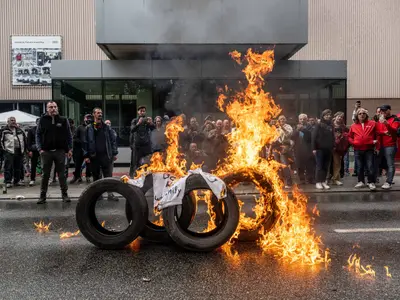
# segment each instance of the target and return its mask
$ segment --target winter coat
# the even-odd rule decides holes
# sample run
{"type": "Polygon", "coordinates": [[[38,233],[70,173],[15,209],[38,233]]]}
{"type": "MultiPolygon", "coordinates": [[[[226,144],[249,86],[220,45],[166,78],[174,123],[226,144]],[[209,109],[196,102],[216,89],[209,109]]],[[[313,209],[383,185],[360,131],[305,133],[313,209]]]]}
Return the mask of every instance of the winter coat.
{"type": "Polygon", "coordinates": [[[36,134],[37,126],[34,126],[28,130],[27,139],[27,147],[28,151],[33,152],[38,151],[36,145],[36,134]]]}
{"type": "MultiPolygon", "coordinates": [[[[9,153],[14,154],[15,150],[15,140],[13,130],[7,126],[2,130],[1,139],[1,145],[3,150],[9,153]]],[[[26,137],[24,131],[19,128],[15,128],[15,133],[20,145],[21,153],[24,153],[26,149],[26,137]]]]}
{"type": "Polygon", "coordinates": [[[348,136],[349,143],[353,145],[354,150],[367,150],[376,148],[378,151],[380,147],[380,144],[378,139],[378,135],[377,124],[373,121],[367,119],[364,123],[364,127],[363,128],[362,123],[358,122],[351,125],[348,136]],[[375,145],[374,141],[377,141],[375,145]]]}
{"type": "Polygon", "coordinates": [[[312,150],[333,150],[334,146],[334,138],[333,127],[331,123],[327,123],[322,120],[321,121],[321,122],[315,125],[314,130],[313,128],[311,140],[312,150]]]}
{"type": "MultiPolygon", "coordinates": [[[[85,138],[84,149],[84,157],[87,158],[96,157],[96,149],[95,130],[94,123],[86,126],[85,138]]],[[[118,150],[115,135],[110,127],[103,122],[101,125],[105,132],[106,145],[107,155],[110,160],[114,157],[118,155],[118,150]]]]}

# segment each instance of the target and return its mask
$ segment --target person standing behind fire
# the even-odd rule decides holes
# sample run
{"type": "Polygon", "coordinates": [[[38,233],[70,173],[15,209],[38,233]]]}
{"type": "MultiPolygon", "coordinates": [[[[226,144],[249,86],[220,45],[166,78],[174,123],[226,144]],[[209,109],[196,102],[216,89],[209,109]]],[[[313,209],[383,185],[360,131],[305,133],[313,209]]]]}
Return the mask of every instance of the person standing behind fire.
{"type": "Polygon", "coordinates": [[[21,168],[23,161],[23,156],[25,152],[26,143],[26,139],[25,134],[17,125],[15,117],[9,117],[7,121],[7,126],[3,129],[1,137],[1,145],[4,152],[4,180],[6,187],[10,188],[13,179],[13,184],[17,186],[24,184],[20,182],[21,178],[21,168]]]}
{"type": "Polygon", "coordinates": [[[68,121],[66,118],[59,116],[57,102],[51,101],[46,104],[47,113],[41,117],[36,131],[36,145],[41,157],[42,167],[42,176],[40,198],[37,204],[42,204],[46,203],[46,199],[51,169],[54,162],[55,165],[55,170],[59,177],[59,182],[62,194],[62,202],[71,202],[67,192],[68,188],[65,175],[65,157],[72,157],[72,136],[68,121]]]}
{"type": "Polygon", "coordinates": [[[396,116],[391,114],[391,105],[382,105],[380,108],[380,114],[378,126],[378,131],[380,139],[382,155],[385,159],[387,164],[387,180],[382,186],[383,189],[390,189],[393,183],[393,179],[395,174],[395,157],[397,150],[397,135],[400,125],[400,121],[396,116]]]}
{"type": "Polygon", "coordinates": [[[341,165],[342,160],[348,149],[348,130],[344,122],[344,112],[338,112],[335,113],[333,121],[334,132],[335,138],[335,144],[332,157],[333,167],[332,182],[339,186],[344,185],[340,180],[340,174],[342,163],[341,165]]]}
{"type": "Polygon", "coordinates": [[[315,159],[312,153],[311,145],[311,141],[312,127],[308,122],[308,116],[305,114],[300,114],[298,118],[299,122],[293,132],[292,139],[295,144],[295,154],[300,182],[301,184],[308,183],[310,184],[315,183],[315,159]]]}
{"type": "MultiPolygon", "coordinates": [[[[86,130],[87,126],[92,123],[92,115],[86,114],[84,117],[83,123],[77,127],[73,136],[73,157],[75,168],[73,175],[73,179],[70,182],[71,185],[77,182],[82,182],[82,165],[84,161],[84,142],[86,130]]],[[[86,163],[86,183],[90,183],[91,172],[90,171],[90,163],[86,163]]]]}
{"type": "Polygon", "coordinates": [[[368,186],[371,191],[376,190],[375,181],[374,152],[379,151],[378,132],[378,125],[373,121],[368,120],[368,111],[362,107],[357,110],[357,118],[350,128],[348,139],[353,146],[358,169],[357,171],[358,177],[358,182],[354,188],[360,188],[365,186],[365,169],[367,169],[367,174],[368,186]]]}
{"type": "MultiPolygon", "coordinates": [[[[85,162],[91,164],[91,169],[93,176],[93,181],[97,181],[101,178],[101,174],[105,178],[112,177],[113,163],[117,158],[118,152],[115,134],[110,127],[103,122],[101,109],[97,107],[93,109],[93,116],[94,122],[86,126],[84,142],[84,152],[85,162]]],[[[109,192],[108,195],[108,200],[118,201],[118,198],[109,192]]]]}
{"type": "Polygon", "coordinates": [[[39,153],[36,146],[36,134],[37,126],[39,122],[40,118],[36,118],[36,126],[33,127],[28,130],[27,139],[27,144],[28,154],[31,160],[30,179],[29,186],[33,186],[35,183],[36,175],[36,171],[39,159],[39,153]]]}
{"type": "Polygon", "coordinates": [[[215,129],[210,130],[206,137],[206,141],[207,149],[205,149],[206,153],[208,157],[208,162],[209,170],[213,170],[217,166],[217,162],[225,158],[228,147],[228,143],[226,137],[222,133],[222,127],[223,123],[221,119],[216,121],[215,129]]]}
{"type": "Polygon", "coordinates": [[[286,117],[282,115],[278,117],[278,121],[275,126],[277,127],[277,131],[279,132],[279,136],[276,141],[272,143],[271,149],[275,160],[280,163],[284,165],[284,166],[280,172],[281,173],[281,177],[284,182],[286,188],[290,188],[292,185],[292,180],[290,171],[289,166],[290,162],[289,162],[292,145],[291,136],[292,138],[293,131],[292,127],[286,123],[286,117]]]}
{"type": "Polygon", "coordinates": [[[152,153],[150,133],[155,127],[151,118],[146,116],[146,106],[138,106],[138,117],[132,120],[131,125],[131,133],[132,137],[131,140],[132,144],[131,145],[132,153],[131,157],[130,176],[133,177],[136,170],[140,167],[140,163],[141,159],[148,155],[152,153]]]}
{"type": "Polygon", "coordinates": [[[151,133],[151,138],[152,152],[164,152],[167,147],[167,145],[165,133],[165,128],[163,125],[163,120],[160,116],[156,116],[154,120],[155,120],[155,128],[151,133]]]}
{"type": "Polygon", "coordinates": [[[332,122],[331,123],[332,115],[332,110],[327,109],[322,112],[320,122],[316,124],[312,133],[312,137],[311,141],[313,153],[315,155],[316,163],[316,188],[321,190],[322,189],[331,189],[326,182],[327,172],[328,172],[334,146],[334,136],[332,122]]]}

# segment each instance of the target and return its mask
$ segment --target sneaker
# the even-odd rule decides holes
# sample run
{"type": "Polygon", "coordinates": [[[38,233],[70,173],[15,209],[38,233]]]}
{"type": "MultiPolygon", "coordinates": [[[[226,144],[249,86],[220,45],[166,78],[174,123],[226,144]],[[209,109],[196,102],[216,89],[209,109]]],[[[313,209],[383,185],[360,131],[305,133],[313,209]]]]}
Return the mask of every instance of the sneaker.
{"type": "Polygon", "coordinates": [[[75,183],[80,179],[82,182],[82,179],[81,178],[73,177],[73,178],[70,182],[70,184],[74,184],[75,183]]]}
{"type": "Polygon", "coordinates": [[[377,190],[376,189],[376,187],[374,183],[368,183],[368,186],[371,191],[377,190]]]}
{"type": "Polygon", "coordinates": [[[391,188],[391,184],[390,184],[386,182],[382,185],[382,187],[380,188],[385,189],[390,189],[391,188]]]}
{"type": "Polygon", "coordinates": [[[45,204],[46,202],[46,194],[41,194],[39,199],[37,203],[38,204],[45,204]]]}
{"type": "Polygon", "coordinates": [[[25,186],[25,183],[20,181],[21,182],[16,183],[15,186],[25,186]]]}
{"type": "Polygon", "coordinates": [[[29,186],[34,186],[35,182],[36,181],[32,180],[29,182],[29,186]]]}
{"type": "Polygon", "coordinates": [[[67,193],[65,192],[66,193],[62,193],[62,202],[69,203],[67,202],[71,202],[71,201],[67,193]]]}
{"type": "Polygon", "coordinates": [[[330,189],[330,186],[325,182],[323,182],[322,185],[324,189],[330,189]]]}
{"type": "Polygon", "coordinates": [[[355,188],[361,188],[365,186],[366,185],[362,182],[358,182],[355,186],[355,188]]]}
{"type": "Polygon", "coordinates": [[[6,186],[7,188],[11,188],[12,187],[11,183],[7,183],[6,186]]]}
{"type": "Polygon", "coordinates": [[[338,186],[342,186],[344,184],[340,181],[336,180],[335,179],[334,184],[338,186]]]}
{"type": "Polygon", "coordinates": [[[321,183],[316,183],[316,189],[323,190],[324,188],[321,183]]]}

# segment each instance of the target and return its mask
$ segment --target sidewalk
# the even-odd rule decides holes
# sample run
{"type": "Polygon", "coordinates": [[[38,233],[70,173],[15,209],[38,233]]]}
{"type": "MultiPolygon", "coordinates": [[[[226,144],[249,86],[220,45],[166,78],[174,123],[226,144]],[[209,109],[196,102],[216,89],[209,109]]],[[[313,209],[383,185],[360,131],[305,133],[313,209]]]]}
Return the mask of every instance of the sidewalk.
{"type": "MultiPolygon", "coordinates": [[[[345,185],[341,186],[335,186],[331,185],[331,189],[327,191],[325,190],[317,190],[314,185],[299,185],[300,190],[307,194],[322,193],[348,193],[350,192],[369,193],[368,188],[356,189],[354,187],[357,182],[357,177],[348,176],[343,178],[342,181],[345,185]]],[[[29,179],[26,180],[26,187],[13,187],[8,189],[7,194],[0,194],[0,200],[9,200],[21,198],[29,200],[34,200],[38,199],[40,192],[40,175],[37,179],[35,186],[31,187],[28,186],[29,179]]],[[[76,200],[88,185],[84,178],[82,183],[78,184],[69,185],[69,194],[72,200],[76,200]]],[[[234,190],[238,195],[243,194],[256,194],[259,192],[251,185],[240,185],[234,190]]],[[[49,185],[48,195],[48,199],[60,199],[61,195],[58,183],[49,185]]],[[[129,168],[114,168],[114,177],[120,177],[128,174],[129,168]]],[[[394,178],[395,183],[390,191],[400,191],[400,175],[394,178]]],[[[380,182],[377,186],[377,191],[383,191],[380,187],[384,182],[384,178],[380,177],[380,182]]],[[[72,175],[69,175],[68,181],[72,180],[72,175]]]]}

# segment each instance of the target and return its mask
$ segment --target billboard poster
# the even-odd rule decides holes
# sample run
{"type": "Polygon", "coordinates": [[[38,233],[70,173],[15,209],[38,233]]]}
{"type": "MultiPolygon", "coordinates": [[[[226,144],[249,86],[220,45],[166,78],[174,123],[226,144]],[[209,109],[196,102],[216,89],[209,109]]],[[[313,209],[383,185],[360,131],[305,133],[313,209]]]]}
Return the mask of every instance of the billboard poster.
{"type": "Polygon", "coordinates": [[[12,86],[51,86],[51,64],[52,60],[57,60],[61,59],[62,48],[61,47],[61,36],[11,36],[11,62],[12,86]]]}

